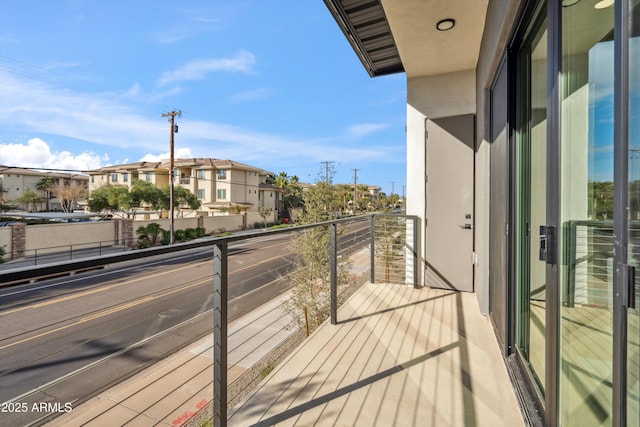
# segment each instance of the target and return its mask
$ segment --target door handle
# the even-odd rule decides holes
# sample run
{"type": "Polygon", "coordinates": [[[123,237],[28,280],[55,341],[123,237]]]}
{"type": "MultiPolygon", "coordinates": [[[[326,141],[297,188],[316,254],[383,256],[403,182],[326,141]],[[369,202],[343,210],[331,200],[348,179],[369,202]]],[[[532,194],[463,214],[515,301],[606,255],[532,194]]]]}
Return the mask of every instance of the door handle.
{"type": "Polygon", "coordinates": [[[631,266],[628,266],[628,302],[627,307],[632,309],[636,309],[635,298],[635,276],[636,272],[635,271],[635,267],[631,266]]]}
{"type": "Polygon", "coordinates": [[[544,261],[548,264],[556,264],[556,255],[555,251],[556,243],[556,226],[547,226],[541,225],[539,229],[539,240],[540,244],[539,253],[539,260],[544,261]]]}
{"type": "Polygon", "coordinates": [[[458,226],[462,229],[470,229],[468,230],[472,229],[472,224],[467,223],[463,225],[458,226]]]}

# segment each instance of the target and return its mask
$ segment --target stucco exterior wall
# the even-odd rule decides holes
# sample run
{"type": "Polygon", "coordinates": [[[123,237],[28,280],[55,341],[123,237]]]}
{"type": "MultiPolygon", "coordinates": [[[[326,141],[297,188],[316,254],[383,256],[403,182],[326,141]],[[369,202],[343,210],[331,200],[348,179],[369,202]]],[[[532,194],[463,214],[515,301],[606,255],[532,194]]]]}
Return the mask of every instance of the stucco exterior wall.
{"type": "Polygon", "coordinates": [[[6,260],[8,260],[10,255],[12,251],[12,232],[11,227],[0,227],[0,247],[4,248],[6,254],[4,258],[6,260]]]}
{"type": "Polygon", "coordinates": [[[425,185],[426,175],[425,141],[426,119],[431,119],[469,114],[474,114],[476,109],[475,90],[475,70],[468,70],[444,75],[409,78],[407,84],[407,192],[407,214],[419,216],[419,240],[418,261],[420,265],[418,269],[418,284],[425,285],[424,269],[425,265],[426,241],[425,231],[426,203],[425,185]]]}
{"type": "Polygon", "coordinates": [[[483,314],[489,313],[489,253],[490,235],[489,231],[490,191],[490,146],[489,142],[490,122],[489,91],[502,58],[518,12],[523,2],[522,0],[491,0],[489,4],[476,72],[476,79],[475,90],[478,107],[476,117],[476,164],[475,182],[476,190],[475,201],[476,211],[475,248],[478,255],[478,262],[475,269],[474,283],[480,309],[483,314]]]}
{"type": "Polygon", "coordinates": [[[109,244],[113,244],[113,223],[109,221],[97,222],[58,224],[30,225],[25,227],[25,248],[27,252],[35,250],[47,252],[52,252],[64,250],[60,248],[71,245],[82,245],[86,248],[109,244]]]}

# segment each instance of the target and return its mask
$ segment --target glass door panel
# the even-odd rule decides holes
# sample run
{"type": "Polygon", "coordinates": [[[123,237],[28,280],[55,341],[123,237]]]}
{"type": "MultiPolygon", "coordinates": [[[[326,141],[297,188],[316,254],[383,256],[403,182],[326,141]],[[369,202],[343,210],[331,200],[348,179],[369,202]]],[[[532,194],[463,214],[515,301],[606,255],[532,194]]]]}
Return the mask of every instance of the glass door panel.
{"type": "Polygon", "coordinates": [[[613,35],[614,21],[614,1],[608,1],[581,1],[569,3],[562,9],[562,31],[560,159],[560,221],[563,230],[559,234],[561,254],[559,282],[560,301],[559,336],[560,345],[559,366],[559,425],[581,427],[611,425],[612,395],[612,302],[613,276],[613,143],[614,49],[613,35]]]}
{"type": "Polygon", "coordinates": [[[547,177],[547,95],[547,42],[546,21],[539,18],[524,40],[522,48],[518,55],[518,137],[516,151],[518,157],[517,166],[517,183],[519,190],[516,194],[518,208],[517,213],[517,261],[518,293],[517,318],[519,323],[517,339],[519,351],[529,368],[542,398],[544,394],[545,362],[546,310],[546,262],[539,259],[539,228],[546,223],[547,177]]]}

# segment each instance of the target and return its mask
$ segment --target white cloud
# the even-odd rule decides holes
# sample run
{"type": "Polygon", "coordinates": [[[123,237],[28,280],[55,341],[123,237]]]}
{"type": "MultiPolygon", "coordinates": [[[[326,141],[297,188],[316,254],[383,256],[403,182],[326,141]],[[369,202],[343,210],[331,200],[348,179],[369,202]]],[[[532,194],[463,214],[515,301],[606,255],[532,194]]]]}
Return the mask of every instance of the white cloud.
{"type": "Polygon", "coordinates": [[[102,162],[108,160],[108,156],[100,156],[90,152],[85,152],[78,154],[74,154],[68,151],[56,151],[52,152],[48,143],[39,138],[33,138],[28,140],[26,144],[0,144],[0,164],[11,166],[16,166],[32,168],[62,169],[65,170],[88,170],[102,167],[102,162]]]}
{"type": "Polygon", "coordinates": [[[161,86],[178,81],[195,80],[203,79],[210,73],[220,71],[249,73],[255,63],[255,57],[252,53],[243,50],[233,57],[225,58],[217,58],[199,59],[188,62],[182,66],[175,70],[166,72],[161,75],[157,83],[161,86]]]}
{"type": "Polygon", "coordinates": [[[353,138],[359,139],[364,137],[368,135],[379,131],[385,129],[389,128],[389,124],[383,123],[365,123],[353,125],[347,129],[347,135],[353,138]]]}
{"type": "MultiPolygon", "coordinates": [[[[159,162],[165,160],[170,159],[170,152],[166,152],[168,153],[164,153],[157,155],[151,154],[147,154],[138,161],[155,162],[159,162]]],[[[174,150],[174,159],[181,158],[192,158],[194,157],[191,152],[191,148],[179,148],[174,150]]]]}
{"type": "MultiPolygon", "coordinates": [[[[25,136],[52,135],[102,145],[118,158],[138,156],[134,153],[156,153],[169,145],[168,122],[160,116],[161,111],[146,112],[140,108],[142,102],[131,103],[132,98],[139,89],[136,84],[124,93],[87,93],[55,88],[42,82],[22,79],[8,73],[0,72],[0,79],[3,83],[0,101],[0,130],[16,130],[25,136]]],[[[180,132],[176,136],[176,147],[189,147],[189,152],[176,151],[182,157],[211,157],[241,161],[268,168],[274,159],[280,164],[287,162],[292,164],[325,161],[328,153],[335,159],[387,160],[402,157],[395,153],[392,148],[368,144],[357,147],[344,147],[344,134],[312,139],[302,136],[261,133],[248,128],[201,120],[190,120],[186,114],[179,120],[180,132]]],[[[20,165],[31,165],[61,167],[53,162],[48,162],[35,155],[46,154],[45,158],[52,157],[70,167],[77,164],[74,168],[92,168],[107,164],[108,160],[91,153],[76,154],[64,152],[56,153],[42,145],[40,151],[21,144],[23,153],[29,151],[32,155],[17,158],[18,153],[7,145],[2,147],[3,158],[9,156],[7,149],[14,153],[10,159],[1,163],[17,163],[20,159],[20,165]]],[[[354,125],[349,130],[350,137],[360,137],[385,128],[387,124],[366,124],[354,125]]],[[[138,98],[150,99],[142,90],[138,98]]]]}

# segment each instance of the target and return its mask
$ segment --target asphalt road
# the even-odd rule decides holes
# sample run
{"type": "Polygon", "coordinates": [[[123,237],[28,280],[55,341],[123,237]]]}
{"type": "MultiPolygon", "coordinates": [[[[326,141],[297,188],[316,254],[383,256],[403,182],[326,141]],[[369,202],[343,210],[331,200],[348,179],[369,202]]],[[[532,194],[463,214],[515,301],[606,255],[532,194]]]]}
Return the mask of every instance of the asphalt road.
{"type": "MultiPolygon", "coordinates": [[[[212,330],[212,290],[213,264],[210,248],[176,253],[67,277],[0,289],[0,403],[0,426],[29,425],[68,409],[187,345],[212,330]]],[[[274,235],[234,243],[229,245],[229,318],[236,318],[288,289],[287,273],[295,256],[291,243],[296,235],[274,235]]],[[[344,246],[366,242],[368,235],[368,222],[350,225],[350,233],[342,239],[344,246]]]]}

